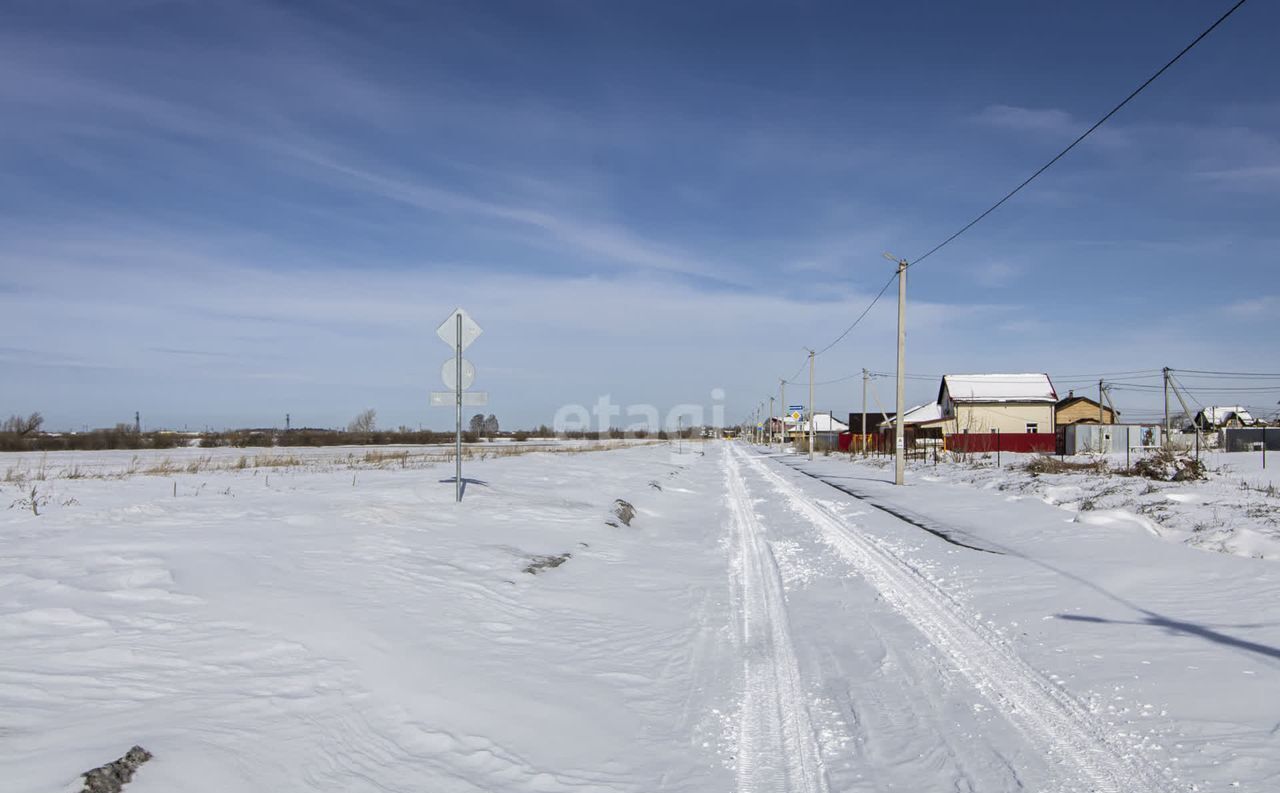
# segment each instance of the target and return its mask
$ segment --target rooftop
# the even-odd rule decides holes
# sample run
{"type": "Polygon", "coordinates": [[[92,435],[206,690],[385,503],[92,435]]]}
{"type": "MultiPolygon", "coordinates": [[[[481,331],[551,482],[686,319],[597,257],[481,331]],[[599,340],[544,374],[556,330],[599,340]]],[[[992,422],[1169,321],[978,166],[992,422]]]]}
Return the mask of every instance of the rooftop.
{"type": "Polygon", "coordinates": [[[940,388],[938,403],[942,404],[944,392],[955,402],[1038,402],[1057,403],[1057,396],[1048,375],[1043,373],[998,373],[994,374],[945,374],[940,388]]]}

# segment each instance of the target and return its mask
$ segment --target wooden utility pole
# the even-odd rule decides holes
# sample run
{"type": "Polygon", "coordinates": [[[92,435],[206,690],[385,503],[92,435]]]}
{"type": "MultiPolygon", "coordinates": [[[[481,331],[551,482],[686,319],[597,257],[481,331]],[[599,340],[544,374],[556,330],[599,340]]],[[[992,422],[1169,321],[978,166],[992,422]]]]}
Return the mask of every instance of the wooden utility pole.
{"type": "Polygon", "coordinates": [[[1104,388],[1103,381],[1101,378],[1098,382],[1098,390],[1099,396],[1098,400],[1099,410],[1098,420],[1100,425],[1105,423],[1104,418],[1104,411],[1103,407],[1104,399],[1104,388]]]}

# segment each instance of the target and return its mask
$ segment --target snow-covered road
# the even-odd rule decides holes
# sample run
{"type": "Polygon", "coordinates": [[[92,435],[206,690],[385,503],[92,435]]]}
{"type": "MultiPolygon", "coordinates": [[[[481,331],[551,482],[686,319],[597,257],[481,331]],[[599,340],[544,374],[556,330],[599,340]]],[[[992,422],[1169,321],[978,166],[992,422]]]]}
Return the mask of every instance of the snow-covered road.
{"type": "Polygon", "coordinates": [[[467,500],[454,506],[447,468],[361,462],[362,457],[193,471],[98,452],[90,475],[3,483],[0,531],[0,787],[20,793],[66,789],[77,772],[111,759],[136,742],[155,752],[128,792],[169,791],[764,791],[1271,791],[1280,783],[1280,579],[1276,563],[1210,553],[1162,541],[1137,527],[1081,524],[1046,502],[914,477],[895,489],[875,466],[767,454],[744,444],[710,443],[684,455],[660,445],[581,454],[538,454],[470,462],[467,500]],[[609,525],[618,498],[636,505],[631,526],[609,525]],[[17,502],[33,487],[47,498],[38,516],[17,502]]]}

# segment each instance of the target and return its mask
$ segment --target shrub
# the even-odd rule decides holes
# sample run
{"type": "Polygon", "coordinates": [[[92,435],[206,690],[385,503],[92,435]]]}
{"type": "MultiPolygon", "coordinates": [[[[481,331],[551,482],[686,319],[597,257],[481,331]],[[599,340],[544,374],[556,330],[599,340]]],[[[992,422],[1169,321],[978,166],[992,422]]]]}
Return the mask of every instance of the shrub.
{"type": "Polygon", "coordinates": [[[1139,460],[1123,472],[1128,475],[1146,478],[1158,481],[1170,481],[1174,482],[1200,480],[1206,479],[1206,468],[1201,461],[1166,446],[1152,454],[1139,460]]]}

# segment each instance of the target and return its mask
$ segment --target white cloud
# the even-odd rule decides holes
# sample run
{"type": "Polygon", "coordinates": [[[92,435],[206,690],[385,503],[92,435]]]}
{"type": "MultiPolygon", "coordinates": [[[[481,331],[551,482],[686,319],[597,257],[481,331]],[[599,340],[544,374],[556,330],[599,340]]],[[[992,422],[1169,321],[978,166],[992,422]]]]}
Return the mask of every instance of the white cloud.
{"type": "Polygon", "coordinates": [[[1199,172],[1199,176],[1214,183],[1219,187],[1242,190],[1273,192],[1280,187],[1280,164],[1262,164],[1199,172]]]}
{"type": "Polygon", "coordinates": [[[1262,317],[1274,319],[1280,319],[1280,297],[1273,295],[1265,295],[1233,302],[1225,307],[1225,312],[1233,317],[1241,319],[1252,319],[1262,317]]]}
{"type": "Polygon", "coordinates": [[[974,280],[982,286],[994,288],[1007,286],[1023,275],[1023,266],[1005,261],[993,261],[977,266],[974,270],[974,280]]]}
{"type": "Polygon", "coordinates": [[[1019,131],[1045,132],[1059,134],[1084,131],[1078,121],[1068,112],[1058,109],[1034,109],[1001,104],[995,104],[986,107],[972,118],[976,122],[996,127],[1019,131]]]}

